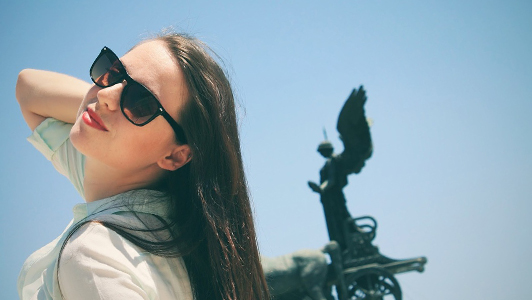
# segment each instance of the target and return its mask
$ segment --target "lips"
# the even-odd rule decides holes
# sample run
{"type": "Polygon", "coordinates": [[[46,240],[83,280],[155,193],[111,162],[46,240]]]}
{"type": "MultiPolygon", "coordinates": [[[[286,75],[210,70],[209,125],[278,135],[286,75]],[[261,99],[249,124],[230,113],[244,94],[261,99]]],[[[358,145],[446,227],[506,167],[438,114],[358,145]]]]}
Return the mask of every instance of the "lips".
{"type": "Polygon", "coordinates": [[[102,131],[108,131],[100,117],[90,108],[88,108],[83,112],[82,116],[82,120],[89,126],[102,131]]]}

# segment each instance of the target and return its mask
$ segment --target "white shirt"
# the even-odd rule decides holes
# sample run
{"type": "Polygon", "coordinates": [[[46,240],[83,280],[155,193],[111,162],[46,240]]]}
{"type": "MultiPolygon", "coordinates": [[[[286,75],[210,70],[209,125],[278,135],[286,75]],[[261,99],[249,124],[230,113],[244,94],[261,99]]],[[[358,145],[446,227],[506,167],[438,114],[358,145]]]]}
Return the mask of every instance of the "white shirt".
{"type": "MultiPolygon", "coordinates": [[[[34,253],[25,261],[18,279],[18,291],[21,299],[123,299],[131,300],[142,299],[193,299],[189,278],[182,258],[167,258],[153,255],[136,246],[112,230],[98,223],[90,222],[75,231],[66,244],[61,256],[58,281],[57,265],[60,250],[67,236],[75,225],[88,219],[110,221],[114,223],[133,227],[146,228],[131,211],[144,220],[157,220],[151,216],[156,215],[164,219],[167,211],[165,194],[150,190],[134,190],[94,202],[77,204],[73,207],[74,218],[60,236],[44,247],[34,253]]],[[[71,125],[52,119],[46,119],[35,130],[28,140],[51,161],[59,172],[69,178],[79,192],[83,196],[83,187],[84,157],[70,144],[69,135],[71,125]]]]}

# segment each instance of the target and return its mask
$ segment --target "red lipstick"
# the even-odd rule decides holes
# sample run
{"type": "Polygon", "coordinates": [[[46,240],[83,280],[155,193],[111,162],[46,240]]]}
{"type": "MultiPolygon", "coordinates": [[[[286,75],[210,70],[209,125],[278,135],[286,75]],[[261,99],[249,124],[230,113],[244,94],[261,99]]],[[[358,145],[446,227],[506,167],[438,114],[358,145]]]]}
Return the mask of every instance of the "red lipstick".
{"type": "Polygon", "coordinates": [[[82,117],[82,121],[83,119],[84,123],[96,129],[103,131],[108,131],[100,117],[90,108],[86,107],[88,108],[83,112],[82,117]]]}

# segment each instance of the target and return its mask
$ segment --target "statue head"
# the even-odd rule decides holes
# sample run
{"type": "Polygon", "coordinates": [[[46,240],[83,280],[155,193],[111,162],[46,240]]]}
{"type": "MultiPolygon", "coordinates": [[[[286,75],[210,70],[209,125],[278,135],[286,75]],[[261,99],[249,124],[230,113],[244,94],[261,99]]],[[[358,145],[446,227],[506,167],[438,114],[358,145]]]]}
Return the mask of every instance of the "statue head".
{"type": "Polygon", "coordinates": [[[332,155],[334,151],[334,149],[332,143],[327,140],[325,140],[319,144],[317,151],[324,157],[326,158],[330,158],[332,155]]]}

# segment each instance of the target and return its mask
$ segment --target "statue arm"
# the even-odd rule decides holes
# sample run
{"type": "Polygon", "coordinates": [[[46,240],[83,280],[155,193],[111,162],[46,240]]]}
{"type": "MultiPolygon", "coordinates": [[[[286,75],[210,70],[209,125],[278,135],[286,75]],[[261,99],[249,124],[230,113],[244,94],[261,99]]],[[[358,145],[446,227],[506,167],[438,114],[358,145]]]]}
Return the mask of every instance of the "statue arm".
{"type": "Polygon", "coordinates": [[[327,179],[326,177],[324,181],[322,177],[323,182],[319,186],[316,182],[308,181],[308,183],[309,187],[315,192],[320,194],[334,186],[336,184],[335,171],[335,163],[334,163],[332,158],[327,161],[325,166],[323,167],[326,169],[327,179]]]}

